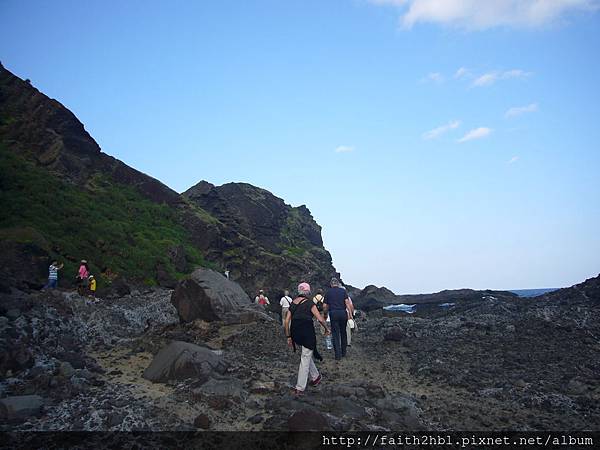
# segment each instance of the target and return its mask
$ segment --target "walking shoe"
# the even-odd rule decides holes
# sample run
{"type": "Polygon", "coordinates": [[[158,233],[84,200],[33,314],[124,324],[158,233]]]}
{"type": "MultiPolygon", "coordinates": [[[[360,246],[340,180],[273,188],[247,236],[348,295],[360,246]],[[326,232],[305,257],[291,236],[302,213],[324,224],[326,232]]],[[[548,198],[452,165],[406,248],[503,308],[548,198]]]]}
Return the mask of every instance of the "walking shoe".
{"type": "Polygon", "coordinates": [[[294,388],[292,392],[292,395],[296,397],[299,397],[303,395],[304,393],[304,391],[294,388]]]}
{"type": "Polygon", "coordinates": [[[311,381],[310,380],[310,384],[311,386],[315,386],[319,385],[322,379],[322,375],[320,374],[319,373],[318,377],[311,381]]]}

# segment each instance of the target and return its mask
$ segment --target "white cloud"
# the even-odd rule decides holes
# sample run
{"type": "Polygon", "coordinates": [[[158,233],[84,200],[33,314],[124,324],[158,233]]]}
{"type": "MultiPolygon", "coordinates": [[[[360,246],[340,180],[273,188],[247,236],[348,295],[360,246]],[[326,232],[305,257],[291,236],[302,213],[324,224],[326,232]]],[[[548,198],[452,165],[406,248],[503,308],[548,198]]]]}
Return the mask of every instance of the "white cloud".
{"type": "Polygon", "coordinates": [[[535,112],[538,111],[538,107],[537,103],[533,103],[526,106],[518,107],[513,107],[507,110],[504,117],[508,118],[517,116],[521,115],[525,113],[535,112]]]}
{"type": "Polygon", "coordinates": [[[480,128],[473,129],[466,133],[462,138],[457,141],[461,143],[477,139],[480,139],[488,136],[492,131],[492,129],[485,127],[478,127],[480,128]]]}
{"type": "Polygon", "coordinates": [[[513,69],[508,71],[500,72],[489,72],[482,75],[478,77],[473,81],[472,86],[477,87],[489,86],[499,80],[503,80],[519,78],[525,78],[530,76],[532,72],[527,72],[523,70],[519,69],[513,69]]]}
{"type": "Polygon", "coordinates": [[[421,136],[425,140],[429,140],[437,138],[448,131],[458,128],[462,122],[455,120],[426,132],[421,136]]]}
{"type": "Polygon", "coordinates": [[[371,4],[392,6],[399,9],[401,16],[400,21],[403,27],[409,29],[419,23],[434,23],[452,26],[470,30],[481,30],[496,27],[508,27],[531,28],[541,26],[555,22],[574,12],[592,12],[598,9],[599,0],[368,0],[371,4]]]}
{"type": "Polygon", "coordinates": [[[519,156],[513,156],[508,162],[508,164],[512,164],[516,162],[520,159],[519,156]]]}
{"type": "Polygon", "coordinates": [[[460,67],[456,72],[454,76],[455,79],[460,79],[469,75],[470,74],[469,70],[464,67],[460,67]]]}
{"type": "Polygon", "coordinates": [[[490,85],[497,81],[498,77],[497,73],[487,73],[485,74],[480,76],[474,80],[472,85],[475,86],[485,86],[490,85]]]}
{"type": "Polygon", "coordinates": [[[354,151],[354,147],[351,146],[341,145],[337,147],[336,146],[335,152],[338,153],[346,153],[354,151]]]}
{"type": "Polygon", "coordinates": [[[439,84],[443,83],[445,81],[445,77],[440,73],[436,72],[431,72],[433,73],[430,73],[425,77],[420,80],[420,81],[424,83],[426,82],[430,82],[434,83],[439,84]]]}

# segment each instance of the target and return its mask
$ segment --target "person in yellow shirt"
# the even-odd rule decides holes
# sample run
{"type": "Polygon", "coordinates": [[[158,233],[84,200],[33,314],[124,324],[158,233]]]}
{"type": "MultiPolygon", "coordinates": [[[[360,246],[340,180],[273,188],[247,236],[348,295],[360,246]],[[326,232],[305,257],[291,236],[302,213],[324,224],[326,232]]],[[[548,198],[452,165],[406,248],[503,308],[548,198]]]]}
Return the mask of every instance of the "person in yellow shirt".
{"type": "Polygon", "coordinates": [[[97,285],[96,280],[93,275],[90,275],[88,279],[90,295],[95,298],[95,294],[97,285]]]}

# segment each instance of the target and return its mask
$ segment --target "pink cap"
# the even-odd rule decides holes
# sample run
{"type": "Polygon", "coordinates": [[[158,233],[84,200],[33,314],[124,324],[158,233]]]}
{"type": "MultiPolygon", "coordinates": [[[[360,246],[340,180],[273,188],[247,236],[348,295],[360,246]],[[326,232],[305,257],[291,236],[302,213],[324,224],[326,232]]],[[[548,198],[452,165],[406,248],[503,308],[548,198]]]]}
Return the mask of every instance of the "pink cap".
{"type": "Polygon", "coordinates": [[[309,284],[305,282],[303,282],[298,285],[298,291],[299,293],[306,292],[310,292],[311,290],[311,288],[309,284]]]}

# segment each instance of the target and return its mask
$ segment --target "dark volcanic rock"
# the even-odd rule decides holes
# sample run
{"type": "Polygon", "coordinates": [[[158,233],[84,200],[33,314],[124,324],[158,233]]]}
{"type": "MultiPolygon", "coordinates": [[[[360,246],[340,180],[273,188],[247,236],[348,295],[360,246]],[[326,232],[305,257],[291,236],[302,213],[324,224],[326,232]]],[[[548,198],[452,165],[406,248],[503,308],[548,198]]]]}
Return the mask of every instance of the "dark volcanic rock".
{"type": "Polygon", "coordinates": [[[194,421],[194,425],[196,428],[205,429],[209,429],[211,424],[210,418],[205,414],[201,414],[196,417],[194,421]]]}
{"type": "Polygon", "coordinates": [[[370,284],[361,291],[357,293],[354,287],[354,293],[353,302],[356,308],[368,312],[378,310],[385,306],[392,304],[430,304],[453,303],[462,303],[479,302],[487,299],[496,300],[500,299],[509,300],[519,298],[516,294],[507,291],[479,290],[466,289],[450,290],[446,290],[431,294],[419,294],[397,295],[388,289],[384,287],[379,288],[370,284]]]}
{"type": "Polygon", "coordinates": [[[326,286],[331,276],[335,275],[339,276],[332,265],[331,256],[323,247],[321,228],[315,221],[306,206],[292,207],[268,191],[245,183],[230,183],[220,186],[215,186],[205,181],[201,182],[184,192],[183,196],[215,217],[224,225],[228,251],[221,252],[223,263],[231,272],[231,277],[251,292],[258,288],[272,288],[277,291],[291,288],[290,284],[307,278],[316,286],[326,286]]]}
{"type": "Polygon", "coordinates": [[[28,395],[24,396],[20,396],[8,397],[0,400],[0,419],[8,421],[12,421],[25,419],[29,417],[37,416],[41,415],[43,403],[42,397],[35,395],[28,395]]]}
{"type": "Polygon", "coordinates": [[[332,429],[326,416],[320,412],[314,409],[305,408],[295,412],[288,419],[288,427],[289,431],[329,431],[332,429]]]}
{"type": "Polygon", "coordinates": [[[131,289],[129,285],[126,280],[121,277],[117,278],[109,284],[98,290],[97,295],[102,298],[111,298],[122,297],[131,294],[131,289]]]}
{"type": "Polygon", "coordinates": [[[406,333],[403,331],[399,329],[393,329],[385,334],[384,339],[390,341],[396,341],[400,342],[404,341],[405,338],[406,340],[406,333]]]}
{"type": "Polygon", "coordinates": [[[173,289],[177,286],[177,282],[176,278],[169,273],[166,268],[163,264],[159,263],[156,267],[156,279],[159,285],[164,287],[173,289]]]}
{"type": "Polygon", "coordinates": [[[172,303],[176,308],[182,322],[189,322],[199,319],[209,322],[219,320],[233,322],[240,321],[244,318],[248,321],[265,315],[253,306],[248,296],[237,283],[231,281],[222,275],[209,269],[198,269],[191,274],[190,278],[184,280],[179,283],[172,295],[172,303]]]}
{"type": "Polygon", "coordinates": [[[143,377],[154,382],[166,382],[169,380],[180,380],[191,378],[208,379],[213,373],[224,374],[227,368],[227,365],[223,358],[210,349],[185,342],[176,341],[159,351],[148,368],[143,372],[143,377]]]}

